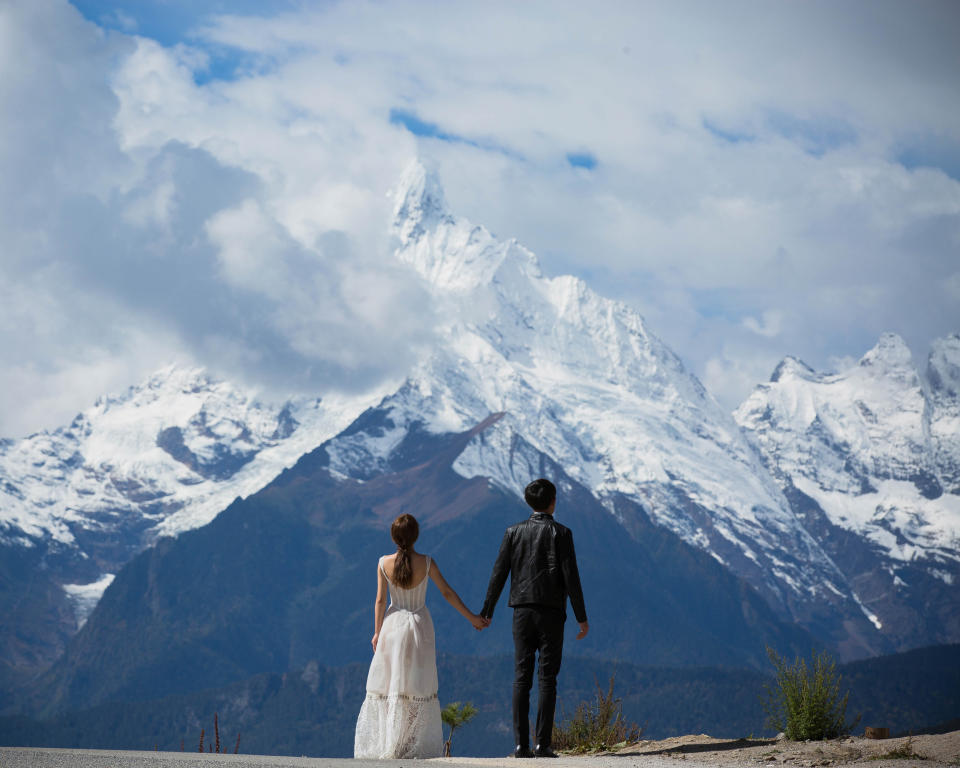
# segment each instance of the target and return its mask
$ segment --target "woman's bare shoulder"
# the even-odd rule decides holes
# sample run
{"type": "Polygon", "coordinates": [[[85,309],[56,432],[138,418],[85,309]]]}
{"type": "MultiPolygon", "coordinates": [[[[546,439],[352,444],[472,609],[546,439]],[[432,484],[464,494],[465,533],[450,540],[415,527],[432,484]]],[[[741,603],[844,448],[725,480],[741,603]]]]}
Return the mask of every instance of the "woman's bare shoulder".
{"type": "MultiPolygon", "coordinates": [[[[420,553],[413,552],[411,558],[413,571],[415,575],[420,575],[426,570],[427,556],[420,553]]],[[[392,577],[396,561],[397,552],[381,557],[380,562],[388,577],[392,577]]]]}
{"type": "MultiPolygon", "coordinates": [[[[422,564],[426,562],[427,556],[421,553],[413,552],[411,558],[413,562],[422,564]]],[[[392,564],[396,561],[397,552],[390,553],[392,554],[385,555],[380,558],[380,562],[392,564]]]]}

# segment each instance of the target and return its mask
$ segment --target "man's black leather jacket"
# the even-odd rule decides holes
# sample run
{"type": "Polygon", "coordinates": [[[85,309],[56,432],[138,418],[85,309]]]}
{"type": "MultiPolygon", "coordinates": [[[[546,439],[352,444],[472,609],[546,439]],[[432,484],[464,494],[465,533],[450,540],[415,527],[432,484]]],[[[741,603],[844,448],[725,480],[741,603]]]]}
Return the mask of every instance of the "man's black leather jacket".
{"type": "Polygon", "coordinates": [[[535,605],[556,608],[566,612],[566,599],[569,594],[574,615],[579,623],[587,621],[572,535],[568,528],[556,522],[550,514],[535,511],[528,519],[512,526],[506,531],[494,566],[481,615],[490,619],[509,574],[512,579],[508,606],[535,605]]]}

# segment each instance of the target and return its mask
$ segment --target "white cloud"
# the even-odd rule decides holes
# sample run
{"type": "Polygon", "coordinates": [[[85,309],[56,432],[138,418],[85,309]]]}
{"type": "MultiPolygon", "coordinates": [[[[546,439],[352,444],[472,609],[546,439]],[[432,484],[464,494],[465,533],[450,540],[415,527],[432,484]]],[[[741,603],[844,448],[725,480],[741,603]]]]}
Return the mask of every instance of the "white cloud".
{"type": "Polygon", "coordinates": [[[222,276],[228,283],[243,289],[261,293],[271,298],[281,299],[285,288],[292,280],[286,267],[283,251],[287,246],[275,223],[267,217],[256,200],[246,199],[237,207],[219,211],[205,223],[208,236],[216,247],[222,276]]]}
{"type": "Polygon", "coordinates": [[[825,372],[832,373],[836,373],[848,371],[857,365],[859,358],[852,356],[840,356],[829,358],[827,367],[825,368],[825,372]]]}
{"type": "MultiPolygon", "coordinates": [[[[416,345],[428,342],[432,318],[417,281],[389,259],[384,181],[357,187],[336,157],[343,143],[289,139],[289,123],[260,112],[259,96],[236,100],[196,87],[190,68],[203,65],[203,52],[181,46],[168,50],[149,40],[104,35],[64,2],[40,1],[0,9],[0,58],[5,56],[0,101],[0,293],[0,331],[4,339],[0,369],[0,435],[15,435],[61,424],[104,391],[123,388],[172,358],[198,362],[230,376],[266,385],[282,396],[304,390],[319,394],[334,388],[359,388],[405,373],[416,345]],[[13,68],[10,56],[41,62],[38,68],[13,68]],[[235,135],[217,126],[220,120],[235,121],[235,135]]],[[[392,181],[398,173],[387,165],[376,170],[392,181]]],[[[362,153],[373,168],[377,151],[362,153]]]]}
{"type": "MultiPolygon", "coordinates": [[[[846,4],[578,3],[305,3],[271,18],[207,17],[176,47],[96,29],[64,2],[19,0],[0,10],[0,279],[57,312],[0,309],[3,332],[33,326],[3,355],[6,366],[79,408],[65,361],[100,355],[147,365],[130,347],[136,334],[155,334],[201,362],[293,387],[360,386],[403,369],[408,349],[429,339],[429,307],[388,257],[386,192],[417,152],[438,164],[452,208],[504,236],[515,236],[541,255],[547,272],[575,271],[601,292],[634,302],[724,402],[732,406],[787,353],[824,367],[832,356],[860,356],[883,330],[899,331],[917,351],[932,337],[960,328],[954,283],[960,234],[960,185],[948,166],[927,168],[903,160],[903,149],[931,135],[945,148],[960,147],[960,103],[955,98],[955,4],[846,4]],[[251,61],[234,81],[194,78],[230,46],[251,61]],[[390,118],[395,109],[415,116],[449,138],[416,138],[390,118]],[[569,166],[570,152],[590,153],[598,161],[591,170],[569,166]]],[[[0,434],[23,428],[9,407],[0,409],[0,434]]],[[[127,4],[114,15],[132,29],[137,7],[127,4]]]]}
{"type": "Polygon", "coordinates": [[[885,330],[898,330],[917,348],[960,325],[960,310],[937,288],[956,263],[960,213],[960,184],[941,169],[905,167],[898,160],[899,147],[924,131],[960,144],[960,106],[952,96],[953,43],[946,31],[955,14],[949,3],[928,4],[918,13],[884,2],[865,9],[826,3],[769,6],[709,4],[562,6],[492,4],[479,13],[470,7],[445,4],[407,7],[357,4],[305,8],[265,23],[224,16],[203,27],[207,39],[275,58],[278,69],[262,81],[236,84],[237,91],[269,84],[288,99],[333,121],[336,114],[366,130],[398,107],[457,140],[420,138],[420,148],[437,160],[453,207],[503,235],[515,235],[543,256],[548,272],[572,271],[585,276],[601,291],[638,303],[654,319],[655,327],[701,374],[719,344],[741,345],[740,333],[771,340],[766,355],[800,354],[818,366],[837,353],[859,355],[885,330]],[[570,168],[564,157],[570,151],[589,151],[599,162],[592,171],[570,168]]]}
{"type": "Polygon", "coordinates": [[[129,14],[118,8],[111,10],[103,15],[100,20],[103,26],[117,28],[131,34],[136,33],[138,26],[136,19],[129,14]]]}
{"type": "Polygon", "coordinates": [[[703,383],[719,402],[732,410],[744,399],[744,393],[749,394],[759,383],[768,381],[776,363],[776,357],[752,354],[748,349],[734,349],[724,348],[709,358],[704,366],[703,383]]]}
{"type": "Polygon", "coordinates": [[[767,338],[773,338],[780,335],[783,326],[784,312],[777,310],[765,310],[762,314],[760,320],[754,317],[746,317],[742,322],[743,326],[754,333],[767,338]]]}

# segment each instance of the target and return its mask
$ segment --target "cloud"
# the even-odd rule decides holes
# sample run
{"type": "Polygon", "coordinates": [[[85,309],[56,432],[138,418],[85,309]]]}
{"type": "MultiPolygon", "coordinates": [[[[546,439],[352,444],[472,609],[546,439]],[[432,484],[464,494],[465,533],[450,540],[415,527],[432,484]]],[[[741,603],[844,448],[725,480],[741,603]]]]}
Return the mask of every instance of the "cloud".
{"type": "Polygon", "coordinates": [[[108,28],[115,28],[128,33],[136,33],[138,28],[138,24],[135,18],[121,9],[117,8],[109,11],[102,16],[101,21],[102,25],[108,28]]]}
{"type": "MultiPolygon", "coordinates": [[[[960,325],[960,310],[940,286],[955,269],[960,216],[957,185],[950,175],[960,107],[952,96],[956,49],[946,31],[958,19],[950,3],[929,3],[916,13],[894,3],[873,4],[870,11],[827,3],[762,7],[753,5],[583,6],[492,5],[481,14],[463,6],[422,5],[419,12],[360,3],[281,15],[264,26],[236,16],[207,20],[202,35],[216,43],[276,57],[295,50],[298,62],[281,69],[280,78],[309,89],[299,72],[350,88],[327,102],[347,100],[353,114],[384,115],[417,135],[420,150],[436,159],[454,208],[502,234],[515,236],[541,255],[549,272],[571,271],[588,278],[595,288],[643,307],[659,333],[706,378],[706,365],[725,344],[730,356],[760,344],[765,361],[794,353],[822,367],[835,355],[861,355],[885,329],[898,331],[916,348],[960,325]]],[[[731,408],[749,391],[745,374],[737,373],[721,398],[731,408]]],[[[755,372],[759,365],[713,366],[709,377],[717,383],[724,370],[755,372]]]]}
{"type": "Polygon", "coordinates": [[[747,348],[735,349],[727,346],[707,359],[704,369],[703,384],[719,402],[742,402],[744,392],[750,393],[759,383],[768,381],[778,361],[770,355],[756,354],[747,348]]]}
{"type": "Polygon", "coordinates": [[[778,310],[767,310],[763,312],[760,320],[753,317],[746,317],[742,322],[743,326],[754,333],[767,338],[773,338],[780,335],[783,326],[784,314],[778,310]]]}
{"type": "MultiPolygon", "coordinates": [[[[78,1],[90,24],[65,2],[20,0],[0,10],[0,239],[0,278],[33,304],[0,310],[0,328],[19,337],[2,361],[40,391],[63,392],[58,412],[85,404],[67,382],[87,358],[131,362],[99,367],[124,385],[148,362],[133,347],[155,336],[158,348],[282,387],[360,387],[403,370],[411,349],[429,341],[430,311],[417,285],[392,263],[386,232],[389,190],[411,157],[420,154],[438,165],[452,209],[504,236],[515,236],[540,255],[547,273],[574,272],[602,293],[632,302],[730,408],[787,353],[823,368],[832,357],[860,356],[885,329],[901,333],[920,355],[929,339],[960,328],[954,281],[960,224],[955,148],[960,145],[960,105],[955,96],[957,10],[952,2],[855,4],[565,3],[410,4],[290,2],[265,7],[245,0],[231,15],[210,13],[221,5],[153,0],[113,7],[78,1]]],[[[0,408],[0,434],[28,428],[13,407],[0,408]]]]}
{"type": "MultiPolygon", "coordinates": [[[[201,363],[222,374],[272,388],[278,395],[369,387],[387,377],[403,377],[418,345],[428,342],[433,317],[418,282],[389,258],[384,190],[352,184],[347,174],[331,171],[329,159],[343,144],[325,148],[306,118],[244,128],[249,132],[233,141],[205,114],[215,100],[193,82],[191,66],[202,66],[202,52],[181,45],[168,50],[146,39],[104,34],[63,3],[44,1],[5,8],[0,19],[7,65],[19,55],[42,62],[38,69],[5,67],[0,114],[19,118],[0,120],[3,174],[0,190],[0,327],[4,340],[1,380],[0,434],[15,435],[63,423],[103,391],[125,387],[169,359],[201,363]],[[286,157],[270,153],[270,142],[300,144],[286,157]],[[244,141],[258,150],[248,155],[244,141]],[[310,179],[311,168],[324,170],[310,179]]],[[[226,103],[229,118],[244,113],[245,105],[226,103]]]]}

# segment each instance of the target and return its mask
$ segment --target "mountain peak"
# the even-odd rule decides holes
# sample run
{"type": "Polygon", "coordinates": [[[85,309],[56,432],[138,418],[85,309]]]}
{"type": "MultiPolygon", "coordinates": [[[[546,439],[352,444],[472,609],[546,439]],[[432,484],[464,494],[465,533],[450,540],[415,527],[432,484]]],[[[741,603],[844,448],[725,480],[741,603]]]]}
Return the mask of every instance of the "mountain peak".
{"type": "Polygon", "coordinates": [[[219,380],[212,376],[204,367],[173,362],[157,370],[140,386],[144,388],[155,389],[162,388],[166,389],[177,388],[186,392],[194,392],[218,384],[219,380]]]}
{"type": "Polygon", "coordinates": [[[787,356],[779,363],[773,372],[770,379],[770,383],[776,383],[786,374],[791,374],[808,380],[812,380],[818,376],[814,369],[798,358],[791,356],[787,356]]]}
{"type": "Polygon", "coordinates": [[[897,333],[885,332],[881,336],[876,345],[864,355],[859,362],[860,367],[903,368],[912,366],[912,356],[909,348],[903,339],[897,333]]]}
{"type": "Polygon", "coordinates": [[[393,230],[401,242],[395,254],[399,260],[411,266],[436,289],[458,295],[491,285],[499,271],[503,280],[516,286],[518,278],[525,280],[542,278],[538,260],[534,254],[517,243],[515,239],[499,240],[488,230],[448,211],[438,174],[415,160],[404,171],[394,193],[395,201],[393,230]]]}
{"type": "MultiPolygon", "coordinates": [[[[205,368],[195,365],[173,362],[158,369],[141,381],[128,387],[124,392],[105,394],[98,397],[93,406],[93,411],[103,412],[138,399],[152,400],[175,393],[194,394],[211,390],[222,382],[211,376],[205,368]]],[[[78,417],[89,416],[89,412],[78,417]]]]}
{"type": "Polygon", "coordinates": [[[415,159],[407,167],[402,174],[396,187],[393,191],[394,204],[393,217],[393,229],[405,243],[417,239],[431,224],[450,218],[442,186],[436,170],[427,168],[421,160],[415,159]]]}

